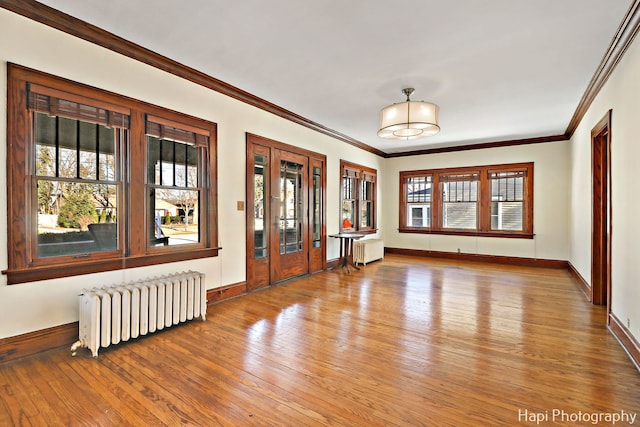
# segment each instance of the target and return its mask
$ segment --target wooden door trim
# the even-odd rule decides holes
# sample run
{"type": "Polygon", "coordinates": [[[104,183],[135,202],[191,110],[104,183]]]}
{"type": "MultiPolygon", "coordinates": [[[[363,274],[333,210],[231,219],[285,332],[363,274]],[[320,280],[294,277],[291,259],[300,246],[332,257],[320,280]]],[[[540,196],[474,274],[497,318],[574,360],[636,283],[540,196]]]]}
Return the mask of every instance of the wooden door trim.
{"type": "Polygon", "coordinates": [[[606,305],[608,315],[611,311],[611,245],[612,223],[611,176],[611,126],[612,110],[609,110],[591,131],[591,146],[592,162],[591,169],[592,205],[592,212],[591,275],[591,300],[593,304],[606,305]],[[600,188],[596,188],[595,181],[599,165],[604,182],[600,188]],[[595,225],[596,215],[600,215],[600,221],[604,222],[602,226],[604,235],[599,235],[595,225]],[[600,277],[596,277],[598,269],[597,262],[602,264],[603,271],[600,277]],[[596,206],[596,200],[601,200],[604,202],[596,206]],[[604,144],[601,150],[597,150],[600,143],[604,144]],[[602,254],[602,260],[598,255],[602,254]]]}

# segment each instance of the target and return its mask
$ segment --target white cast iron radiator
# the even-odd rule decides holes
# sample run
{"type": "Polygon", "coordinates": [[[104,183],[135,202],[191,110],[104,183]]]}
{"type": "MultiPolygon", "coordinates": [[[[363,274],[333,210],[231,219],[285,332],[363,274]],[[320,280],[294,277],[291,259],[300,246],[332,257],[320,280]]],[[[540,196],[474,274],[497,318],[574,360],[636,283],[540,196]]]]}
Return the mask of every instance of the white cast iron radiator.
{"type": "Polygon", "coordinates": [[[376,260],[384,258],[384,244],[382,239],[366,239],[362,240],[355,240],[353,246],[353,262],[357,265],[358,263],[366,265],[366,263],[376,260]]]}
{"type": "Polygon", "coordinates": [[[71,351],[74,357],[79,347],[90,348],[94,358],[98,356],[98,348],[104,347],[144,335],[199,317],[205,321],[207,305],[206,296],[205,275],[198,272],[190,271],[107,287],[86,290],[80,295],[79,308],[79,340],[71,346],[71,351]]]}

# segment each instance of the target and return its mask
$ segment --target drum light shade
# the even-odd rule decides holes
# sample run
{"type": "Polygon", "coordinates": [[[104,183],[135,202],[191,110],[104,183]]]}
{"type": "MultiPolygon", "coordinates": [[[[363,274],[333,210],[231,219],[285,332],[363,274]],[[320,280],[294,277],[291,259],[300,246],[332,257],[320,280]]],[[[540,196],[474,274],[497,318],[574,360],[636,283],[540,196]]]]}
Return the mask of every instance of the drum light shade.
{"type": "Polygon", "coordinates": [[[406,88],[402,91],[407,97],[406,101],[402,103],[396,103],[382,109],[380,115],[380,129],[377,135],[383,138],[408,140],[421,138],[431,136],[437,134],[440,130],[438,123],[438,117],[439,107],[432,103],[421,101],[410,101],[409,97],[414,92],[414,88],[406,88]]]}

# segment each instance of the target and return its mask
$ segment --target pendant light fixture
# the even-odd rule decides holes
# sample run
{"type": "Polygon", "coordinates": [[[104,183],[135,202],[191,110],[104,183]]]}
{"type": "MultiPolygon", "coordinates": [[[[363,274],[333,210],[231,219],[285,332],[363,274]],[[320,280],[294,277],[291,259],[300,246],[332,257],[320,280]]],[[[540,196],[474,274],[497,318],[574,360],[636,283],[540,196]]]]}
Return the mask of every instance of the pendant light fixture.
{"type": "Polygon", "coordinates": [[[406,95],[406,101],[401,103],[395,103],[382,109],[380,115],[380,129],[377,135],[383,138],[408,140],[421,138],[431,136],[437,134],[440,130],[438,123],[438,117],[439,107],[432,103],[421,101],[411,101],[410,96],[416,90],[413,88],[405,88],[401,91],[406,95]]]}

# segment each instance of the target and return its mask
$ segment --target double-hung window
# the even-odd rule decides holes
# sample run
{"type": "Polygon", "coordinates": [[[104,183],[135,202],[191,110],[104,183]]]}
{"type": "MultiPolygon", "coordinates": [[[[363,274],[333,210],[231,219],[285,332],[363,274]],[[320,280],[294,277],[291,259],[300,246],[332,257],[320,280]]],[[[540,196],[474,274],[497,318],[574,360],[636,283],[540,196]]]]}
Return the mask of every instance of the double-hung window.
{"type": "Polygon", "coordinates": [[[341,196],[340,227],[340,232],[349,232],[370,233],[375,232],[376,228],[375,205],[376,207],[376,188],[377,170],[341,160],[340,167],[341,172],[340,191],[341,196]]]}
{"type": "Polygon", "coordinates": [[[10,284],[198,258],[217,256],[216,149],[216,124],[207,121],[15,65],[9,63],[7,85],[7,152],[8,268],[4,271],[10,284]]]}
{"type": "Polygon", "coordinates": [[[477,172],[472,171],[465,173],[443,173],[439,175],[441,207],[441,229],[464,230],[474,230],[478,229],[478,215],[479,211],[478,207],[479,179],[477,172]]]}
{"type": "Polygon", "coordinates": [[[421,175],[419,174],[414,176],[406,175],[405,179],[406,191],[406,223],[408,227],[427,228],[431,228],[431,212],[432,190],[432,175],[427,174],[421,175]]]}
{"type": "Polygon", "coordinates": [[[525,223],[525,181],[527,177],[527,173],[526,169],[505,171],[498,170],[494,171],[488,170],[488,179],[490,180],[491,194],[491,230],[518,231],[522,231],[525,223]]]}
{"type": "Polygon", "coordinates": [[[69,256],[76,257],[97,252],[114,251],[118,249],[118,224],[122,224],[119,208],[122,193],[121,148],[128,137],[129,127],[129,109],[97,103],[91,100],[36,85],[29,85],[28,109],[32,120],[33,150],[33,173],[28,190],[36,201],[34,205],[36,238],[31,255],[35,264],[48,262],[48,258],[69,256]],[[94,237],[98,232],[101,237],[98,243],[94,237]]]}
{"type": "Polygon", "coordinates": [[[150,199],[148,212],[149,236],[149,246],[160,246],[194,244],[200,242],[200,219],[204,187],[204,180],[202,163],[209,145],[210,133],[205,129],[190,127],[161,118],[148,115],[146,119],[147,151],[147,188],[150,199]]]}
{"type": "Polygon", "coordinates": [[[427,233],[533,238],[533,163],[519,163],[502,165],[441,169],[406,171],[400,172],[400,188],[399,231],[410,233],[427,233]]]}

